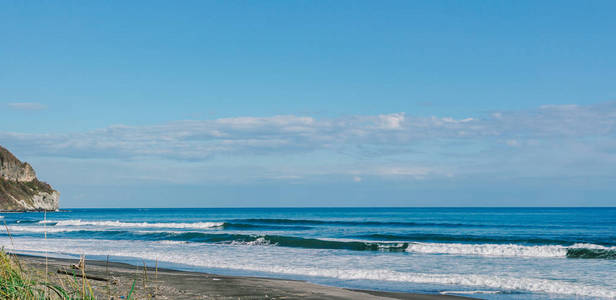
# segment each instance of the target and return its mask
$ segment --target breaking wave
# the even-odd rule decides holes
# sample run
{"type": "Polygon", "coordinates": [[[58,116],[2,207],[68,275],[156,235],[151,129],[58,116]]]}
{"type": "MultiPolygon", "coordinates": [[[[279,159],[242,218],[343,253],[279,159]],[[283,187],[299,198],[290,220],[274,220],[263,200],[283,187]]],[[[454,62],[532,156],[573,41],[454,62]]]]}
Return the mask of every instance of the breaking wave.
{"type": "Polygon", "coordinates": [[[139,228],[165,228],[188,229],[223,229],[246,230],[254,230],[258,229],[263,230],[307,230],[313,228],[308,226],[287,225],[287,226],[276,225],[250,224],[242,223],[220,222],[205,222],[183,223],[170,223],[172,222],[162,223],[136,222],[106,221],[93,221],[71,220],[46,220],[42,221],[34,220],[28,220],[17,223],[31,223],[46,224],[52,226],[93,226],[116,227],[139,228]]]}
{"type": "Polygon", "coordinates": [[[466,255],[489,256],[524,257],[557,257],[576,258],[599,259],[616,259],[616,247],[607,247],[599,245],[589,244],[576,244],[569,246],[555,245],[531,246],[512,244],[474,244],[444,243],[410,243],[406,250],[408,252],[432,254],[466,255]]]}
{"type": "Polygon", "coordinates": [[[134,222],[108,221],[93,221],[71,220],[64,220],[56,221],[49,220],[45,221],[39,221],[39,223],[45,223],[56,226],[95,226],[118,227],[141,228],[178,228],[199,229],[214,228],[223,226],[224,222],[206,222],[184,223],[162,223],[134,222]]]}

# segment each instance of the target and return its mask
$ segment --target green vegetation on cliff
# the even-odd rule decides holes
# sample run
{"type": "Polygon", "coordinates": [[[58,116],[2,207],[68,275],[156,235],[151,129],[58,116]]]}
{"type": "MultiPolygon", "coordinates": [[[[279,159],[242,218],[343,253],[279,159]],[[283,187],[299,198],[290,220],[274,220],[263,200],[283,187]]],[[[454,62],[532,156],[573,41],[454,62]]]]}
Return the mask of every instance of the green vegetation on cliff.
{"type": "Polygon", "coordinates": [[[0,210],[6,210],[10,211],[17,210],[24,210],[24,207],[13,199],[20,199],[29,203],[37,195],[44,193],[52,194],[55,192],[52,187],[48,184],[35,179],[29,182],[19,182],[8,180],[0,179],[0,210]]]}
{"type": "Polygon", "coordinates": [[[54,210],[58,209],[58,203],[59,193],[53,189],[50,185],[37,179],[34,169],[27,162],[22,162],[6,149],[0,146],[0,211],[48,210],[54,210]]]}

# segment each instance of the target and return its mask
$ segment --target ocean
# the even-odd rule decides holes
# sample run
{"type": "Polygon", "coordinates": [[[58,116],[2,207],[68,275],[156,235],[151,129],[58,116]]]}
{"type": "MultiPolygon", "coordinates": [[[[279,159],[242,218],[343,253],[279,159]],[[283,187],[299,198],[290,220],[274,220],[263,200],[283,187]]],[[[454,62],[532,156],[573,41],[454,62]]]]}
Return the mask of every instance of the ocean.
{"type": "Polygon", "coordinates": [[[106,259],[107,255],[113,261],[152,265],[157,261],[160,267],[234,275],[249,275],[306,280],[315,283],[352,288],[410,292],[466,295],[487,299],[579,299],[616,298],[616,208],[195,208],[191,209],[69,209],[60,212],[38,213],[0,213],[12,237],[12,242],[5,229],[0,236],[0,243],[4,248],[20,253],[61,257],[78,257],[83,254],[92,259],[106,259]]]}

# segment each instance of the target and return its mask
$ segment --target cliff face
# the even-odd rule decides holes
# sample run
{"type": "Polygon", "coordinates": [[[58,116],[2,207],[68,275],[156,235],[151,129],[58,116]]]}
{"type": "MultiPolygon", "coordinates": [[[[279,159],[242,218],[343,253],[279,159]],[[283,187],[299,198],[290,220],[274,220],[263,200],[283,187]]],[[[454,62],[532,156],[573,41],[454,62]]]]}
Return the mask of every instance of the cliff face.
{"type": "Polygon", "coordinates": [[[59,192],[55,191],[49,184],[39,181],[33,168],[26,162],[22,162],[6,149],[0,146],[0,210],[9,211],[38,210],[57,210],[59,206],[59,192]]]}

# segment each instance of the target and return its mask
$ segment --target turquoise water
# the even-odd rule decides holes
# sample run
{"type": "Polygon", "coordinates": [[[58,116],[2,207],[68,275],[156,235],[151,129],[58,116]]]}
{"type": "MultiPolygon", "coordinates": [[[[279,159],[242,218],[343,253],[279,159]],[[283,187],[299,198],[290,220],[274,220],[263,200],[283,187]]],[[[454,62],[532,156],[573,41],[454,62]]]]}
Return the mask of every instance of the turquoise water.
{"type": "Polygon", "coordinates": [[[490,299],[587,299],[616,297],[616,208],[272,208],[266,209],[246,208],[242,209],[71,209],[67,211],[48,213],[13,213],[2,214],[14,239],[12,245],[5,231],[0,237],[0,242],[4,247],[27,253],[67,256],[86,255],[94,259],[110,255],[113,260],[135,263],[159,261],[164,267],[239,275],[256,275],[309,280],[313,282],[346,287],[431,293],[467,294],[490,299]]]}

